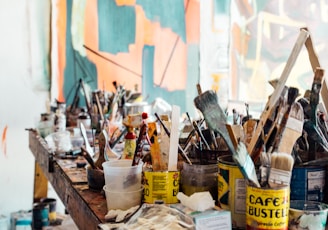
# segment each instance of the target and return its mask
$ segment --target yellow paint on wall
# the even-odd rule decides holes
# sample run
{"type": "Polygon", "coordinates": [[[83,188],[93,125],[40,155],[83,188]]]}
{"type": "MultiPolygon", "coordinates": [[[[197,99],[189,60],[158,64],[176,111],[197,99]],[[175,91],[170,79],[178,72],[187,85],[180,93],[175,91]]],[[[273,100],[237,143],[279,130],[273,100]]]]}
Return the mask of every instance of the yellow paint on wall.
{"type": "Polygon", "coordinates": [[[137,0],[116,0],[116,4],[119,6],[128,5],[134,5],[136,1],[137,0]]]}
{"type": "Polygon", "coordinates": [[[213,78],[213,83],[211,87],[213,91],[214,90],[216,92],[218,92],[220,88],[220,81],[223,76],[221,74],[217,73],[212,73],[211,77],[213,78]]]}

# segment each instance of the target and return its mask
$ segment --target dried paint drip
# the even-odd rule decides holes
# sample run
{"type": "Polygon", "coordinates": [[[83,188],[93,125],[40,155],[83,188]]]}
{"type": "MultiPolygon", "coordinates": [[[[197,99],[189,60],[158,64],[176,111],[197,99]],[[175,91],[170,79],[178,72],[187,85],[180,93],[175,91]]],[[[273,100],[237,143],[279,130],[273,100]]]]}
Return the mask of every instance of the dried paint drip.
{"type": "Polygon", "coordinates": [[[7,154],[7,141],[6,143],[7,137],[7,132],[8,126],[6,125],[2,133],[1,143],[1,147],[3,152],[6,157],[7,154]]]}

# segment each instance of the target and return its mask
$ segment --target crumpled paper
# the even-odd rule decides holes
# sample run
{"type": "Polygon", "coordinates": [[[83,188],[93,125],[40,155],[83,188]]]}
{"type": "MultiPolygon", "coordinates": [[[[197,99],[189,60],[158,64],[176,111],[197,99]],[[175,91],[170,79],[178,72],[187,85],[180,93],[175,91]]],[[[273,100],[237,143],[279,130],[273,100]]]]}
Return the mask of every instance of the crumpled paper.
{"type": "Polygon", "coordinates": [[[131,209],[126,210],[122,210],[118,209],[114,210],[109,210],[105,216],[105,219],[108,220],[115,219],[115,222],[120,222],[122,221],[129,216],[137,211],[139,207],[139,205],[135,206],[130,208],[131,209]]]}
{"type": "Polygon", "coordinates": [[[184,193],[180,192],[177,195],[177,197],[182,204],[187,207],[195,211],[203,211],[214,208],[215,206],[215,202],[212,197],[210,193],[207,191],[203,191],[205,192],[198,192],[194,193],[190,196],[185,195],[184,193]]]}

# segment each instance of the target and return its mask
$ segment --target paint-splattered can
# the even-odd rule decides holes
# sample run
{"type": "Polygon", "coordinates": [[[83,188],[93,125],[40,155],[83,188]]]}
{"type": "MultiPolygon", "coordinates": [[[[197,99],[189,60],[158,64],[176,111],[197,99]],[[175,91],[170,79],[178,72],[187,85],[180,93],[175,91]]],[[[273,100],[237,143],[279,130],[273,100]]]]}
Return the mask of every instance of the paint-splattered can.
{"type": "Polygon", "coordinates": [[[290,199],[290,187],[288,186],[276,189],[266,188],[259,188],[251,186],[247,184],[246,201],[246,229],[249,230],[253,229],[270,230],[288,230],[288,222],[290,199]]]}
{"type": "Polygon", "coordinates": [[[143,180],[144,190],[144,203],[160,203],[171,204],[178,203],[177,194],[179,191],[180,175],[180,171],[161,171],[157,172],[145,171],[143,180]]]}
{"type": "Polygon", "coordinates": [[[292,172],[291,187],[291,194],[290,196],[291,200],[303,200],[323,202],[324,198],[324,190],[325,186],[326,168],[323,166],[295,166],[292,172]]]}
{"type": "Polygon", "coordinates": [[[34,203],[32,213],[32,226],[34,230],[40,230],[44,228],[42,227],[49,226],[49,204],[41,203],[34,203]]]}
{"type": "Polygon", "coordinates": [[[55,198],[49,198],[45,197],[47,198],[41,198],[40,201],[41,202],[44,204],[48,204],[49,206],[49,215],[48,215],[50,223],[53,222],[55,222],[57,217],[56,214],[56,206],[57,202],[55,198]]]}
{"type": "Polygon", "coordinates": [[[219,157],[218,168],[218,203],[220,207],[231,212],[231,216],[232,224],[233,228],[245,228],[245,214],[246,206],[245,202],[246,192],[246,181],[243,176],[238,166],[233,160],[231,155],[227,155],[219,157]]]}

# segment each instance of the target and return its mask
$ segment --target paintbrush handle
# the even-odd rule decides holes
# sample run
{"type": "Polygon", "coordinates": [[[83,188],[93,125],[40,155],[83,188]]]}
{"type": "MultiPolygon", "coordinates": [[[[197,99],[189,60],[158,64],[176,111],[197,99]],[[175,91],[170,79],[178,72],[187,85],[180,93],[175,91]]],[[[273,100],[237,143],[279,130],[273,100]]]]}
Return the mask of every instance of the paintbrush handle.
{"type": "Polygon", "coordinates": [[[91,116],[92,113],[91,108],[89,97],[85,88],[85,86],[83,81],[81,78],[80,83],[80,84],[82,88],[84,94],[86,106],[87,108],[87,110],[90,116],[91,116]]]}
{"type": "Polygon", "coordinates": [[[154,113],[154,114],[160,123],[163,128],[165,132],[168,136],[169,138],[170,136],[170,132],[162,121],[158,114],[156,113],[154,113]]]}
{"type": "Polygon", "coordinates": [[[102,121],[104,121],[104,117],[101,104],[100,103],[99,97],[97,91],[95,94],[97,106],[100,116],[102,121]]]}
{"type": "Polygon", "coordinates": [[[196,122],[197,121],[193,121],[193,123],[192,123],[194,127],[194,128],[197,132],[201,139],[201,140],[205,145],[208,150],[210,150],[210,147],[203,134],[202,133],[202,132],[196,122]]]}
{"type": "Polygon", "coordinates": [[[121,132],[117,138],[110,144],[110,148],[114,148],[115,146],[127,132],[128,131],[126,127],[121,131],[121,132]]]}
{"type": "Polygon", "coordinates": [[[98,168],[95,163],[94,161],[87,150],[82,146],[81,149],[81,153],[84,158],[85,158],[92,168],[92,169],[96,169],[98,168]]]}
{"type": "Polygon", "coordinates": [[[136,142],[136,147],[132,162],[132,166],[138,165],[140,160],[142,157],[142,150],[143,144],[142,146],[142,141],[146,134],[147,130],[147,124],[143,124],[140,129],[137,141],[136,142]]]}

